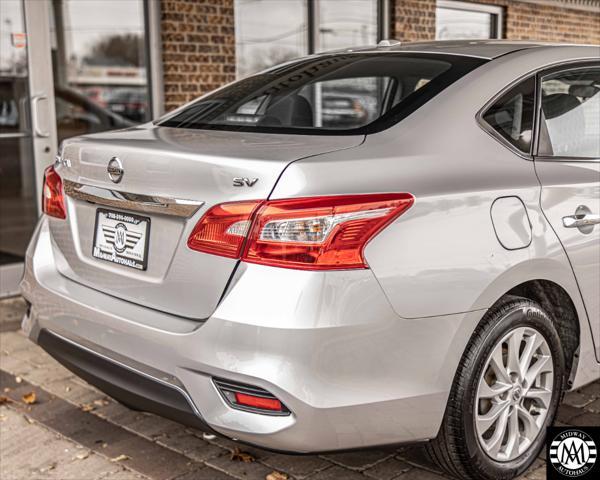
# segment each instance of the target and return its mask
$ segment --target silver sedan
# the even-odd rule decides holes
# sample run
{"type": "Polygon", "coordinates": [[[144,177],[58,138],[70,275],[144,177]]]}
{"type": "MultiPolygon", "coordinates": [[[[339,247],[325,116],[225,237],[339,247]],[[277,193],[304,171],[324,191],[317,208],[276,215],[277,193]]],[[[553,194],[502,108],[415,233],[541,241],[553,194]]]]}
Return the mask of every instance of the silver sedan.
{"type": "Polygon", "coordinates": [[[121,402],[244,442],[280,451],[319,452],[428,440],[431,455],[453,476],[477,479],[509,479],[522,473],[538,455],[563,393],[600,377],[600,60],[597,47],[481,41],[404,44],[388,41],[379,46],[324,53],[291,61],[221,88],[152,123],[115,132],[89,135],[64,141],[55,165],[46,169],[42,215],[28,250],[22,292],[31,305],[22,325],[30,338],[75,372],[121,402]]]}

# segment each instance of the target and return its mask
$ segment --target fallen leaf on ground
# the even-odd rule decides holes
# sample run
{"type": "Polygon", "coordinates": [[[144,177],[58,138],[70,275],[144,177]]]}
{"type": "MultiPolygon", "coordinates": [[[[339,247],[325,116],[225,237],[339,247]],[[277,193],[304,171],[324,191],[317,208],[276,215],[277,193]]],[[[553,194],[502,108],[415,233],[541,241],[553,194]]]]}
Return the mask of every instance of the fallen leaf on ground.
{"type": "Polygon", "coordinates": [[[22,382],[22,378],[19,376],[18,375],[15,379],[16,383],[20,384],[22,382]]]}
{"type": "Polygon", "coordinates": [[[83,460],[89,457],[90,453],[86,451],[87,452],[82,452],[76,455],[76,458],[80,460],[83,460]]]}
{"type": "Polygon", "coordinates": [[[6,404],[11,402],[13,401],[9,398],[5,396],[0,396],[0,405],[6,404]]]}
{"type": "Polygon", "coordinates": [[[37,398],[35,392],[34,393],[33,391],[23,395],[22,398],[23,402],[29,405],[35,404],[37,402],[37,398]]]}
{"type": "Polygon", "coordinates": [[[246,463],[251,463],[255,461],[255,458],[251,455],[245,452],[242,452],[239,448],[235,448],[235,449],[231,454],[231,460],[234,461],[240,461],[246,463]]]}
{"type": "Polygon", "coordinates": [[[286,474],[281,472],[275,471],[273,471],[265,477],[265,480],[288,480],[289,476],[286,474]]]}
{"type": "Polygon", "coordinates": [[[85,412],[89,412],[94,410],[95,408],[96,407],[92,404],[88,404],[90,403],[86,404],[82,404],[80,407],[81,410],[85,412]]]}
{"type": "Polygon", "coordinates": [[[111,462],[117,462],[124,461],[130,459],[130,457],[124,454],[122,454],[118,456],[110,459],[111,462]]]}
{"type": "Polygon", "coordinates": [[[57,464],[58,463],[51,463],[51,464],[47,466],[40,469],[40,472],[43,473],[47,472],[56,468],[57,464]]]}

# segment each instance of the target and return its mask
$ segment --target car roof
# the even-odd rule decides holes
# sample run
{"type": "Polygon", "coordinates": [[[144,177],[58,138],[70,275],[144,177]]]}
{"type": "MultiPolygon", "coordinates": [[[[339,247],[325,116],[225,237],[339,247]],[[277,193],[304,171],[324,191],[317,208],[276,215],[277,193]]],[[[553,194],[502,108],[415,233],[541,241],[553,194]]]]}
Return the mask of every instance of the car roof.
{"type": "Polygon", "coordinates": [[[372,52],[417,52],[436,53],[471,56],[490,60],[513,52],[540,47],[555,47],[576,46],[571,44],[563,44],[542,42],[524,41],[500,40],[460,40],[442,41],[412,42],[408,43],[391,40],[386,40],[375,46],[366,46],[326,52],[323,53],[372,52]]]}

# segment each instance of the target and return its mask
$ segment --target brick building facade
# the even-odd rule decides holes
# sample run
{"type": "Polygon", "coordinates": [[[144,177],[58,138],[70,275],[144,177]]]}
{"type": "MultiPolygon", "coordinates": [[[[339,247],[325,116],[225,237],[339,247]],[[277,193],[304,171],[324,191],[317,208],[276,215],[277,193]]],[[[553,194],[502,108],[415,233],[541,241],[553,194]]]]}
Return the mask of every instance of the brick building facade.
{"type": "MultiPolygon", "coordinates": [[[[236,78],[235,0],[155,0],[161,2],[160,19],[164,89],[164,110],[168,111],[194,98],[236,78]]],[[[468,0],[462,4],[493,5],[502,9],[502,38],[514,40],[538,40],[543,41],[600,44],[600,2],[596,0],[476,0],[468,0]]],[[[436,0],[387,0],[380,3],[388,12],[381,13],[388,23],[387,27],[388,37],[404,41],[432,40],[436,38],[436,9],[439,4],[436,0]]]]}

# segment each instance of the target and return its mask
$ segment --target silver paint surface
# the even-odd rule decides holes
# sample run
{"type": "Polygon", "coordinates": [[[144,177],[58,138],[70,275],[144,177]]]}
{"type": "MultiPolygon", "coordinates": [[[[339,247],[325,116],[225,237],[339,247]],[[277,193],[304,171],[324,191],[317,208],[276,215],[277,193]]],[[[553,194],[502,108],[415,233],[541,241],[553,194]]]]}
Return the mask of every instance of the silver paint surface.
{"type": "Polygon", "coordinates": [[[99,262],[90,256],[96,206],[68,197],[68,221],[42,217],[28,251],[22,291],[34,308],[23,326],[34,341],[44,327],[101,354],[111,354],[138,370],[161,371],[181,383],[206,421],[223,434],[270,448],[303,451],[346,449],[429,439],[437,434],[460,357],[483,313],[505,293],[525,281],[543,279],[559,284],[569,295],[577,311],[581,332],[579,357],[573,389],[599,377],[600,225],[589,234],[561,227],[562,217],[573,214],[579,204],[600,210],[599,162],[543,162],[518,156],[485,132],[475,119],[480,108],[512,82],[549,65],[598,56],[598,48],[501,42],[449,42],[384,47],[392,51],[432,51],[495,58],[454,84],[397,125],[368,137],[281,135],[173,129],[149,126],[69,140],[63,154],[72,166],[59,166],[60,175],[70,181],[102,188],[115,187],[106,175],[107,160],[118,154],[126,171],[118,188],[127,192],[207,202],[189,219],[152,215],[149,271],[142,273],[99,262]],[[312,272],[253,265],[191,251],[184,244],[197,220],[213,205],[228,201],[379,192],[411,192],[417,199],[413,206],[367,244],[365,254],[370,270],[312,272]],[[231,409],[214,388],[211,375],[263,387],[279,397],[294,413],[288,417],[270,417],[231,409]],[[260,179],[250,188],[233,187],[233,178],[260,179]]]}

